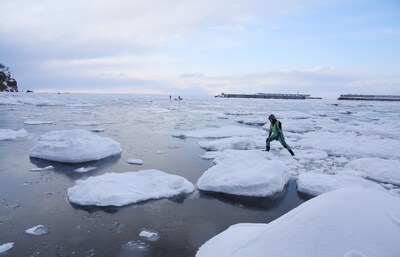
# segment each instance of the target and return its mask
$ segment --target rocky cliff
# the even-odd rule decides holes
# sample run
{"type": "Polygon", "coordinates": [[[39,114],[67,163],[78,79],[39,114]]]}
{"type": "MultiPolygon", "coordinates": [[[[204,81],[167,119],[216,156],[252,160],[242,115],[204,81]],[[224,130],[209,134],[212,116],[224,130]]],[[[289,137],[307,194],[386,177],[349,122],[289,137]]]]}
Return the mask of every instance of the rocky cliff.
{"type": "Polygon", "coordinates": [[[9,70],[8,72],[8,67],[3,66],[5,65],[0,64],[0,92],[18,92],[17,81],[13,78],[11,76],[9,70]]]}

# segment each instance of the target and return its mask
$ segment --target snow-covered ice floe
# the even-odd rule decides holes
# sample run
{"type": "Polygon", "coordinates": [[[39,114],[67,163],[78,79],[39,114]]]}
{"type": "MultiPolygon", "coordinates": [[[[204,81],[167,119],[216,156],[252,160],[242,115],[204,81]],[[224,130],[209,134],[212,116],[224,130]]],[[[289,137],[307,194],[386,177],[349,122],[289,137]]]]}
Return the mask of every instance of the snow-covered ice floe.
{"type": "Polygon", "coordinates": [[[29,156],[32,157],[61,162],[76,163],[99,160],[114,155],[119,155],[122,151],[121,145],[117,142],[109,138],[101,137],[82,129],[76,129],[72,130],[50,131],[40,137],[39,141],[32,149],[29,156]]]}
{"type": "Polygon", "coordinates": [[[248,151],[236,151],[237,155],[232,155],[226,154],[224,158],[217,161],[218,163],[204,172],[197,182],[197,188],[201,190],[219,192],[236,195],[249,196],[255,196],[259,197],[270,196],[283,190],[289,179],[289,169],[282,161],[276,160],[270,160],[265,158],[262,151],[258,150],[248,151]]]}
{"type": "Polygon", "coordinates": [[[12,130],[8,129],[0,129],[0,140],[11,140],[19,138],[23,138],[28,136],[28,132],[24,129],[21,129],[17,131],[12,130]]]}
{"type": "Polygon", "coordinates": [[[338,175],[318,173],[303,173],[298,176],[297,185],[298,191],[304,193],[315,196],[331,191],[342,188],[359,187],[363,187],[374,188],[378,190],[385,190],[383,187],[376,183],[359,177],[346,175],[338,175]]]}
{"type": "Polygon", "coordinates": [[[235,136],[253,136],[262,135],[264,134],[264,130],[260,129],[242,126],[236,126],[231,125],[227,126],[224,126],[216,128],[210,128],[199,130],[183,132],[173,135],[173,136],[181,138],[223,138],[235,136]]]}
{"type": "Polygon", "coordinates": [[[28,120],[23,122],[25,123],[23,124],[30,125],[36,125],[49,124],[53,124],[53,121],[36,120],[28,120]]]}
{"type": "Polygon", "coordinates": [[[166,198],[181,194],[187,194],[194,191],[194,185],[184,178],[176,175],[172,175],[158,170],[143,170],[138,172],[109,173],[94,177],[90,177],[85,180],[78,180],[75,186],[68,189],[68,198],[70,202],[80,205],[113,206],[121,206],[152,199],[166,198]]]}
{"type": "Polygon", "coordinates": [[[34,235],[38,236],[43,235],[48,233],[48,228],[46,226],[42,225],[38,225],[36,226],[35,226],[29,229],[25,230],[26,235],[27,234],[34,235]]]}
{"type": "Polygon", "coordinates": [[[304,257],[314,256],[335,257],[341,256],[346,257],[369,257],[375,256],[398,257],[400,252],[400,197],[385,192],[368,188],[350,188],[337,190],[321,195],[306,202],[284,215],[268,224],[236,224],[211,239],[201,246],[196,255],[198,257],[224,256],[235,257],[285,257],[289,256],[304,257]]]}
{"type": "Polygon", "coordinates": [[[129,164],[138,165],[143,165],[143,160],[139,159],[138,159],[131,158],[127,159],[127,161],[129,164]]]}
{"type": "Polygon", "coordinates": [[[7,243],[0,245],[0,254],[4,253],[12,248],[13,248],[14,244],[14,242],[10,242],[8,243],[7,243]]]}

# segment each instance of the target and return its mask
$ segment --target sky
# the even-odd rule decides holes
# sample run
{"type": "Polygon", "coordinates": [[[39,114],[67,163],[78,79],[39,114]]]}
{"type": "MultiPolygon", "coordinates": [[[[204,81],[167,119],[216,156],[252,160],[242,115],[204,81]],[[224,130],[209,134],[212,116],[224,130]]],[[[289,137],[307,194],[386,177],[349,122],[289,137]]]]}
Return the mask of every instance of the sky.
{"type": "Polygon", "coordinates": [[[0,30],[0,62],[10,68],[11,75],[17,80],[19,91],[31,90],[39,92],[122,93],[184,95],[217,95],[221,93],[300,93],[329,98],[336,98],[341,94],[349,93],[368,94],[400,94],[400,0],[394,0],[283,0],[279,1],[265,0],[168,0],[6,0],[0,0],[1,15],[0,30]]]}

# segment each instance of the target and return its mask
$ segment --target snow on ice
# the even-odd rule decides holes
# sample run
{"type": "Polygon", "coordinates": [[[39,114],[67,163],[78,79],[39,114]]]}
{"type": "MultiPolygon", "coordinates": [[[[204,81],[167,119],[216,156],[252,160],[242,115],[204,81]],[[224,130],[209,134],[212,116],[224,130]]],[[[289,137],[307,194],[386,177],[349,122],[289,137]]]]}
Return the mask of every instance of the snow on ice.
{"type": "Polygon", "coordinates": [[[303,173],[299,175],[297,181],[298,191],[314,196],[341,188],[360,187],[374,188],[380,190],[386,190],[378,184],[368,180],[359,177],[344,175],[334,175],[319,173],[315,174],[311,173],[303,173]]]}
{"type": "Polygon", "coordinates": [[[21,129],[17,131],[12,130],[8,129],[0,129],[0,140],[11,140],[19,138],[23,138],[28,136],[28,132],[24,129],[21,129]]]}
{"type": "Polygon", "coordinates": [[[146,200],[172,197],[181,194],[187,194],[194,191],[194,185],[182,177],[175,175],[168,174],[158,170],[144,170],[137,172],[109,173],[94,177],[90,177],[85,180],[78,180],[75,186],[68,189],[68,200],[79,205],[114,206],[121,206],[146,200]]]}
{"type": "Polygon", "coordinates": [[[51,131],[41,136],[38,143],[31,149],[30,157],[32,157],[60,162],[77,163],[98,160],[111,156],[120,154],[122,151],[121,145],[117,142],[109,138],[102,137],[92,134],[86,130],[78,129],[70,130],[51,131]]]}
{"type": "Polygon", "coordinates": [[[48,233],[48,228],[46,226],[42,225],[39,225],[35,226],[29,229],[25,230],[26,235],[27,234],[39,236],[43,235],[48,233]]]}
{"type": "Polygon", "coordinates": [[[126,160],[128,161],[127,162],[130,164],[137,165],[141,165],[143,164],[143,160],[139,159],[130,158],[126,160]]]}
{"type": "Polygon", "coordinates": [[[243,257],[281,257],[294,256],[298,257],[321,256],[327,257],[348,256],[375,256],[398,257],[400,252],[400,225],[399,221],[400,207],[399,197],[382,191],[368,188],[353,188],[349,189],[342,189],[323,194],[306,202],[277,219],[267,224],[236,224],[211,239],[201,246],[196,255],[198,257],[218,256],[243,257]]]}
{"type": "Polygon", "coordinates": [[[13,248],[14,244],[14,242],[10,242],[8,243],[7,243],[0,245],[0,254],[4,253],[12,248],[13,248]]]}
{"type": "Polygon", "coordinates": [[[269,196],[275,193],[282,191],[289,178],[288,167],[278,160],[269,160],[265,158],[263,152],[255,150],[256,151],[240,151],[243,153],[230,158],[226,158],[220,161],[214,166],[205,171],[203,175],[198,179],[197,186],[200,190],[220,192],[237,195],[248,196],[269,196]]]}
{"type": "Polygon", "coordinates": [[[38,125],[47,124],[51,124],[54,122],[52,121],[36,120],[28,120],[23,122],[25,123],[23,124],[30,125],[38,125]]]}

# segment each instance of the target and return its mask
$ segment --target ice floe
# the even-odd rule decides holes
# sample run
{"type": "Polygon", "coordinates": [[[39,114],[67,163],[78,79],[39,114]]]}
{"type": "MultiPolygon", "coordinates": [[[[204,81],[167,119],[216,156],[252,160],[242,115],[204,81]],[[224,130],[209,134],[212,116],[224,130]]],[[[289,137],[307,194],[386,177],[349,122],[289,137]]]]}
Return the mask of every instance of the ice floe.
{"type": "Polygon", "coordinates": [[[16,131],[9,129],[0,129],[0,140],[13,140],[19,138],[23,138],[28,136],[28,132],[24,129],[21,129],[16,131]]]}
{"type": "Polygon", "coordinates": [[[378,190],[385,190],[383,187],[373,182],[359,177],[344,175],[316,174],[310,173],[303,173],[298,176],[297,185],[298,191],[304,193],[314,196],[320,195],[320,194],[335,190],[342,188],[359,187],[363,187],[374,188],[378,190]]]}
{"type": "Polygon", "coordinates": [[[222,159],[214,166],[205,171],[203,175],[199,179],[197,183],[197,188],[201,190],[219,192],[236,195],[249,196],[269,196],[274,194],[283,190],[289,178],[289,168],[279,160],[271,160],[267,159],[263,156],[261,151],[244,151],[233,157],[228,157],[226,156],[222,159]]]}
{"type": "Polygon", "coordinates": [[[27,234],[39,236],[43,235],[48,233],[48,228],[46,226],[42,225],[39,225],[35,226],[29,229],[25,230],[26,235],[27,234]]]}
{"type": "Polygon", "coordinates": [[[126,160],[128,161],[127,162],[130,164],[137,165],[141,165],[143,164],[143,160],[139,159],[130,158],[126,160]]]}
{"type": "Polygon", "coordinates": [[[353,188],[349,189],[342,189],[323,194],[306,202],[277,219],[267,224],[236,224],[211,239],[201,246],[196,255],[198,257],[224,256],[235,257],[281,257],[294,256],[298,257],[321,256],[328,257],[347,256],[376,256],[395,257],[399,256],[400,248],[399,240],[400,236],[400,228],[393,220],[393,213],[400,214],[400,198],[383,191],[367,188],[353,188]]]}
{"type": "Polygon", "coordinates": [[[51,131],[41,136],[37,144],[32,149],[29,156],[32,157],[49,160],[60,162],[75,163],[99,160],[114,155],[119,155],[122,151],[121,145],[117,142],[109,138],[102,137],[92,134],[86,130],[78,129],[70,130],[51,131]]]}
{"type": "Polygon", "coordinates": [[[194,191],[194,185],[184,178],[176,175],[172,175],[158,170],[143,170],[138,172],[109,173],[94,177],[90,177],[85,180],[78,180],[75,186],[68,189],[68,199],[73,203],[80,205],[113,206],[121,206],[151,199],[166,198],[181,194],[187,194],[194,191]]]}
{"type": "Polygon", "coordinates": [[[13,248],[14,244],[14,242],[11,242],[7,243],[0,245],[0,254],[4,253],[13,248]]]}

